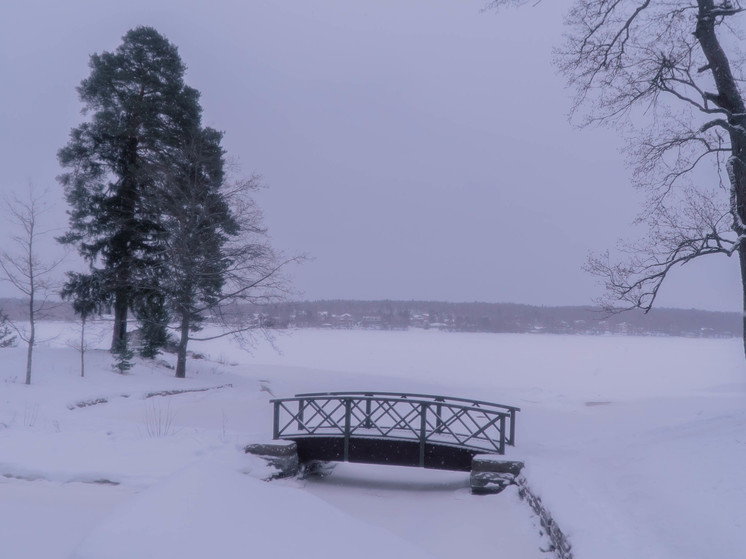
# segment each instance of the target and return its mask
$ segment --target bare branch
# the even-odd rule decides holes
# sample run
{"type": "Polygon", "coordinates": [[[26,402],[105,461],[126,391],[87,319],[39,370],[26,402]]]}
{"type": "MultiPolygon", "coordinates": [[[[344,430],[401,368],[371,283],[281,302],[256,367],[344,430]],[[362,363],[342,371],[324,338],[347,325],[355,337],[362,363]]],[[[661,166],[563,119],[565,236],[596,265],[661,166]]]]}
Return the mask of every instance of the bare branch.
{"type": "Polygon", "coordinates": [[[585,269],[603,280],[607,294],[598,301],[605,309],[617,311],[638,308],[648,312],[654,304],[660,287],[671,271],[697,258],[715,254],[732,255],[740,246],[743,237],[734,237],[729,231],[729,208],[714,203],[712,197],[690,189],[674,209],[664,207],[652,216],[649,223],[650,235],[639,243],[623,243],[619,250],[629,256],[624,262],[612,262],[608,253],[590,256],[585,269]]]}

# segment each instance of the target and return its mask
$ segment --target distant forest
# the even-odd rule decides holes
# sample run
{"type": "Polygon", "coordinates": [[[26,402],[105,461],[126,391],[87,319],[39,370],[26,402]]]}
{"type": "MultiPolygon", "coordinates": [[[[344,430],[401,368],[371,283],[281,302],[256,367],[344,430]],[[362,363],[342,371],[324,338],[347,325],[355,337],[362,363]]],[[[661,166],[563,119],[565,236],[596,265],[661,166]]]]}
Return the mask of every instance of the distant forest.
{"type": "Polygon", "coordinates": [[[462,332],[528,333],[577,334],[595,335],[612,334],[726,338],[742,336],[742,322],[740,313],[734,313],[676,309],[654,309],[645,314],[640,311],[631,311],[610,315],[595,307],[582,306],[549,307],[502,303],[459,303],[416,301],[375,301],[326,300],[318,301],[291,302],[266,306],[253,312],[261,313],[262,320],[274,327],[281,328],[298,327],[389,329],[423,328],[462,332]]]}
{"type": "MultiPolygon", "coordinates": [[[[426,301],[389,301],[322,300],[318,301],[289,302],[253,307],[242,307],[240,314],[253,314],[257,326],[282,329],[291,328],[323,328],[400,330],[415,328],[462,332],[579,334],[592,335],[616,334],[625,335],[650,335],[719,338],[742,337],[741,314],[735,313],[661,308],[651,310],[647,315],[637,310],[610,315],[606,314],[596,307],[582,306],[547,307],[505,303],[457,303],[426,301]]],[[[27,316],[27,303],[19,299],[0,299],[0,308],[12,318],[21,320],[27,316]]],[[[58,320],[73,320],[74,314],[69,304],[60,302],[47,319],[58,320]]]]}

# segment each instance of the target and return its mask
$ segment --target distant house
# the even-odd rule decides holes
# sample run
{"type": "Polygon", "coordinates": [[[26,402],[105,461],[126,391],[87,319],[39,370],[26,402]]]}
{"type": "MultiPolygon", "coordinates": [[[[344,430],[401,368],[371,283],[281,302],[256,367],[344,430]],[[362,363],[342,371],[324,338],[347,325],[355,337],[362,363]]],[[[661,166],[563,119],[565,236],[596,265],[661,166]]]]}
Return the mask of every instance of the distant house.
{"type": "Polygon", "coordinates": [[[381,316],[363,316],[361,320],[361,326],[364,328],[375,328],[377,329],[381,327],[381,316]]]}
{"type": "Polygon", "coordinates": [[[429,314],[425,313],[424,314],[418,313],[413,313],[410,317],[409,325],[412,327],[423,328],[428,327],[429,323],[429,314]]]}
{"type": "Polygon", "coordinates": [[[348,313],[344,313],[335,317],[335,322],[337,327],[342,328],[352,328],[356,325],[354,319],[352,315],[348,313]]]}

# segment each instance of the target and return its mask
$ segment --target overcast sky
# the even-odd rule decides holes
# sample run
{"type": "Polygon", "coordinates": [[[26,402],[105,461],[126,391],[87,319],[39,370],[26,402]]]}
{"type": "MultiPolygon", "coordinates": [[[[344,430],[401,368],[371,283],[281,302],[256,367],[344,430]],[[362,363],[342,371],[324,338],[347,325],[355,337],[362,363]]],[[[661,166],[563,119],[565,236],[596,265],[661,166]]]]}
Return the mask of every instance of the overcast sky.
{"type": "MultiPolygon", "coordinates": [[[[54,209],[48,220],[63,229],[66,222],[55,154],[83,118],[75,87],[87,76],[90,53],[115,50],[127,30],[138,25],[152,25],[177,46],[187,67],[187,83],[201,92],[205,123],[225,132],[224,145],[244,175],[259,173],[267,187],[258,197],[275,246],[289,254],[306,253],[315,258],[293,272],[298,298],[413,299],[531,303],[545,305],[588,304],[601,290],[581,268],[589,252],[613,248],[618,238],[644,235],[631,226],[642,198],[629,187],[629,172],[619,151],[622,141],[612,130],[576,129],[567,120],[571,94],[551,64],[551,49],[560,43],[567,0],[557,0],[499,13],[483,11],[485,0],[66,0],[1,0],[0,13],[0,189],[23,193],[30,183],[47,192],[54,209]]],[[[718,310],[740,310],[738,262],[717,258],[677,274],[660,296],[660,305],[718,310]]]]}

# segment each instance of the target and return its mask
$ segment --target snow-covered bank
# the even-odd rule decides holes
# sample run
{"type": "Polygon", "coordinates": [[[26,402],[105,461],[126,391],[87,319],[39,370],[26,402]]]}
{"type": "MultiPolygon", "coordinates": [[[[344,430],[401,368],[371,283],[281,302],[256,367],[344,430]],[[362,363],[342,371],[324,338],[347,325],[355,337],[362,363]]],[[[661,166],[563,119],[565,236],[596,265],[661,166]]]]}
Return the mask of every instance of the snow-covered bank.
{"type": "MultiPolygon", "coordinates": [[[[531,526],[529,509],[512,496],[471,497],[460,479],[426,478],[434,472],[385,470],[356,465],[340,466],[331,477],[317,482],[290,481],[259,485],[238,472],[263,477],[263,465],[237,450],[245,442],[266,439],[271,432],[270,395],[287,396],[302,391],[360,389],[416,391],[479,398],[520,406],[516,448],[509,450],[509,458],[525,460],[528,479],[573,543],[576,558],[658,557],[668,559],[739,556],[746,543],[741,507],[746,498],[742,473],[746,460],[746,370],[738,340],[473,334],[415,331],[404,332],[303,330],[277,336],[282,355],[262,343],[249,356],[226,339],[194,346],[211,359],[189,361],[188,379],[178,381],[166,366],[145,362],[123,377],[109,371],[110,356],[104,351],[89,352],[86,379],[79,378],[78,357],[65,340],[77,336],[73,325],[47,324],[44,329],[63,333],[37,349],[33,386],[22,385],[23,348],[2,350],[3,367],[0,373],[0,475],[42,480],[32,482],[0,477],[0,540],[11,557],[67,558],[79,539],[81,558],[113,540],[112,523],[132,523],[132,533],[152,542],[183,529],[194,538],[210,540],[211,532],[226,542],[220,553],[251,537],[270,533],[259,521],[234,540],[233,531],[221,532],[199,512],[191,515],[175,495],[193,484],[245,496],[214,512],[217,517],[260,515],[257,503],[270,490],[280,501],[302,499],[306,508],[316,506],[296,493],[310,494],[344,512],[354,534],[365,526],[391,534],[389,556],[401,541],[435,557],[453,557],[456,549],[448,544],[469,537],[470,549],[492,554],[482,519],[491,516],[531,526]],[[138,503],[174,513],[164,525],[153,515],[142,519],[138,503]],[[146,399],[150,391],[213,389],[146,399]],[[77,401],[105,399],[100,405],[69,409],[77,401]],[[387,506],[413,511],[399,521],[387,506]],[[65,514],[65,522],[52,526],[52,519],[65,514]],[[41,519],[35,526],[27,523],[31,516],[41,519]],[[31,542],[39,532],[47,539],[31,542]],[[209,482],[212,475],[229,480],[209,482]]],[[[518,547],[541,545],[537,533],[521,536],[515,525],[505,532],[518,547]]],[[[190,498],[207,510],[220,505],[196,487],[190,498]]],[[[286,533],[321,530],[314,522],[286,527],[286,533]]]]}
{"type": "Polygon", "coordinates": [[[489,556],[512,558],[550,558],[539,550],[546,543],[538,538],[537,526],[528,509],[520,500],[516,487],[510,487],[501,494],[481,497],[471,495],[467,477],[458,472],[446,472],[400,467],[353,464],[338,464],[331,476],[306,480],[306,487],[312,494],[346,511],[354,517],[372,525],[379,526],[403,538],[408,539],[435,556],[452,558],[489,556]]]}
{"type": "Polygon", "coordinates": [[[72,555],[70,559],[121,559],[202,558],[211,557],[232,558],[247,557],[328,559],[354,556],[363,559],[378,559],[382,557],[405,557],[413,559],[426,559],[432,557],[416,545],[387,531],[356,520],[347,514],[304,491],[262,482],[215,463],[204,461],[188,467],[118,508],[87,537],[72,555]]]}

